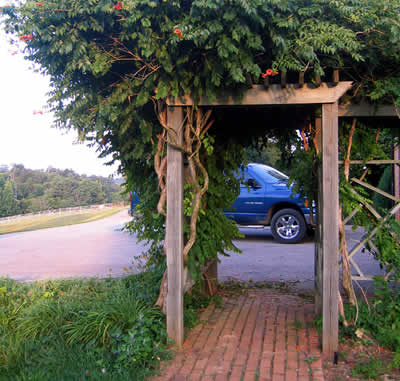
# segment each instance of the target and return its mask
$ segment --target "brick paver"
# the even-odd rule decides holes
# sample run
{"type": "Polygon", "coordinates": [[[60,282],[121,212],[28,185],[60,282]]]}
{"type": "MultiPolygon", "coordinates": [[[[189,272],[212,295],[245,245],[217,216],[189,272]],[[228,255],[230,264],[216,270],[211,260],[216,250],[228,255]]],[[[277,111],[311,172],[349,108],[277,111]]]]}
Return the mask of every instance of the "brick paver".
{"type": "Polygon", "coordinates": [[[314,306],[293,295],[285,295],[273,290],[265,289],[261,290],[250,290],[247,295],[225,298],[220,307],[211,306],[204,311],[199,319],[203,322],[190,331],[181,350],[177,351],[176,355],[172,361],[164,365],[159,376],[153,377],[152,381],[320,381],[324,381],[319,339],[317,332],[309,323],[314,319],[314,306]]]}

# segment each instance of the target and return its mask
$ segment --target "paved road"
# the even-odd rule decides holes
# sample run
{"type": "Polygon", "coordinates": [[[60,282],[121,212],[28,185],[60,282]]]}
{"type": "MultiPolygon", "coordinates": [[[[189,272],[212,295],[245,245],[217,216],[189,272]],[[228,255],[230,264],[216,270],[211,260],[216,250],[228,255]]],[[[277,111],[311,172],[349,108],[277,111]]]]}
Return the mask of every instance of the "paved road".
{"type": "MultiPolygon", "coordinates": [[[[312,290],[314,287],[314,242],[309,238],[300,244],[290,245],[280,244],[274,241],[269,228],[260,229],[254,228],[240,228],[241,232],[245,234],[245,238],[241,240],[235,241],[236,246],[242,250],[242,254],[231,253],[231,257],[226,257],[220,256],[221,262],[218,267],[218,273],[220,280],[234,280],[262,282],[262,281],[275,282],[294,282],[294,287],[303,290],[312,290]]],[[[359,252],[355,256],[356,262],[365,273],[375,275],[382,274],[380,267],[370,254],[359,252]]],[[[360,229],[354,232],[352,232],[350,227],[346,227],[347,240],[349,249],[353,248],[358,242],[363,233],[360,229]]],[[[361,282],[364,287],[371,287],[371,282],[361,282]]]]}
{"type": "Polygon", "coordinates": [[[132,271],[137,272],[136,259],[143,251],[144,246],[137,243],[134,236],[120,230],[125,222],[130,221],[126,209],[108,218],[89,223],[27,232],[0,235],[0,276],[8,276],[13,279],[26,281],[55,278],[88,277],[95,276],[104,277],[109,275],[116,276],[124,273],[123,267],[132,266],[132,271]]]}
{"type": "MultiPolygon", "coordinates": [[[[26,281],[55,278],[120,276],[125,273],[123,267],[131,267],[131,272],[137,272],[138,257],[145,249],[144,245],[137,243],[135,236],[119,230],[130,218],[125,210],[106,219],[84,224],[14,234],[0,235],[0,276],[8,276],[13,279],[26,281]]],[[[245,281],[274,281],[297,282],[302,289],[313,289],[314,269],[314,243],[309,239],[303,243],[294,245],[284,245],[276,243],[272,238],[269,228],[261,229],[248,229],[241,229],[247,237],[234,243],[244,252],[240,254],[233,253],[231,257],[222,257],[218,270],[220,280],[234,279],[245,281]]],[[[378,274],[380,270],[376,262],[366,254],[358,254],[361,268],[369,273],[378,274]]],[[[361,232],[349,232],[349,246],[353,247],[361,232]]]]}

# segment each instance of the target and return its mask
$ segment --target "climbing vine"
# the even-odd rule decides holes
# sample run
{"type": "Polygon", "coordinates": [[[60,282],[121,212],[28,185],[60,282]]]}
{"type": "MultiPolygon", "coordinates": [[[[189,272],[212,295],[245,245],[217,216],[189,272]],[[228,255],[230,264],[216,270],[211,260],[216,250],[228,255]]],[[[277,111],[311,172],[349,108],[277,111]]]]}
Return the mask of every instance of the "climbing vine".
{"type": "MultiPolygon", "coordinates": [[[[25,1],[0,8],[5,30],[16,49],[35,65],[36,69],[50,77],[49,110],[53,111],[59,128],[76,130],[80,139],[95,147],[102,157],[111,155],[113,161],[121,161],[120,171],[126,176],[128,188],[135,189],[140,195],[141,229],[134,220],[131,225],[139,237],[151,242],[149,263],[162,265],[165,203],[165,149],[168,142],[164,108],[167,98],[190,94],[196,102],[204,94],[212,101],[220,90],[228,89],[240,95],[248,86],[267,80],[271,83],[278,82],[284,74],[288,81],[296,80],[302,72],[306,82],[314,82],[317,77],[330,76],[332,69],[340,69],[342,79],[353,81],[354,86],[347,96],[358,101],[369,100],[400,105],[400,76],[399,71],[400,31],[399,0],[288,0],[284,1],[270,0],[195,0],[191,1],[141,0],[110,1],[106,0],[51,0],[44,2],[25,1]]],[[[239,129],[229,129],[219,118],[211,127],[212,115],[195,110],[186,113],[185,138],[182,149],[189,161],[185,199],[187,245],[185,251],[187,265],[194,278],[198,278],[206,259],[217,258],[217,253],[232,249],[232,240],[239,232],[223,215],[222,211],[238,192],[238,182],[233,173],[244,162],[243,149],[251,138],[239,129]]],[[[291,147],[298,135],[277,129],[285,161],[294,163],[291,147]]],[[[265,127],[252,128],[252,138],[257,139],[267,136],[265,127]]],[[[319,157],[310,143],[307,150],[298,150],[296,154],[311,153],[310,163],[319,157]]],[[[302,130],[302,141],[311,130],[302,130]]],[[[307,186],[309,190],[315,189],[311,179],[307,186]]],[[[342,195],[348,188],[341,186],[342,195]]]]}

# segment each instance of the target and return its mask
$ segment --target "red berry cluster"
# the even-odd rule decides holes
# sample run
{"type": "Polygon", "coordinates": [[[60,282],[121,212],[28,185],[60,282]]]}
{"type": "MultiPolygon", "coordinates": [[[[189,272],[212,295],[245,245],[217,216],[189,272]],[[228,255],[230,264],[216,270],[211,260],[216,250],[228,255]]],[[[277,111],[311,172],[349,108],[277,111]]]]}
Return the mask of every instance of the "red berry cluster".
{"type": "Polygon", "coordinates": [[[121,1],[117,1],[117,4],[112,7],[117,10],[121,10],[123,7],[123,3],[122,5],[121,1]]]}
{"type": "Polygon", "coordinates": [[[31,34],[27,34],[29,35],[23,35],[19,37],[19,41],[20,40],[25,42],[34,40],[33,39],[33,35],[31,34]]]}
{"type": "Polygon", "coordinates": [[[278,74],[278,72],[275,72],[271,69],[267,69],[265,73],[262,74],[262,78],[265,78],[269,76],[273,76],[278,74]]]}
{"type": "Polygon", "coordinates": [[[183,36],[180,30],[181,29],[176,29],[174,30],[174,34],[176,34],[181,40],[183,37],[183,36]]]}

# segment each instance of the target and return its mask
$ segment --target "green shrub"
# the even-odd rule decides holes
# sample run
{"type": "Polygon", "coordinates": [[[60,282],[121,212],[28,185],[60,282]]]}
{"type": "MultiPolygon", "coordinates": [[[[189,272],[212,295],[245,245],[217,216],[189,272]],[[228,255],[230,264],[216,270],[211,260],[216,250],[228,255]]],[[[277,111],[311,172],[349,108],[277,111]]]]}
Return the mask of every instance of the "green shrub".
{"type": "MultiPolygon", "coordinates": [[[[341,331],[345,330],[347,334],[353,335],[356,328],[361,328],[368,332],[382,345],[400,354],[400,292],[397,288],[390,285],[381,277],[375,277],[375,295],[370,302],[368,307],[365,303],[359,302],[358,320],[355,327],[343,327],[341,331]]],[[[351,319],[355,318],[356,313],[355,309],[351,306],[346,305],[346,315],[351,319]]]]}
{"type": "Polygon", "coordinates": [[[167,354],[166,348],[167,340],[164,315],[154,305],[158,292],[163,269],[153,269],[137,275],[132,275],[119,279],[110,278],[104,279],[48,281],[25,284],[6,279],[0,279],[0,380],[58,381],[83,380],[144,380],[167,354]]]}
{"type": "MultiPolygon", "coordinates": [[[[380,179],[378,184],[378,188],[392,195],[393,177],[392,172],[393,170],[391,165],[386,167],[380,179]]],[[[379,194],[380,193],[375,193],[373,199],[374,208],[380,213],[388,210],[392,207],[393,203],[390,199],[379,194]]]]}

